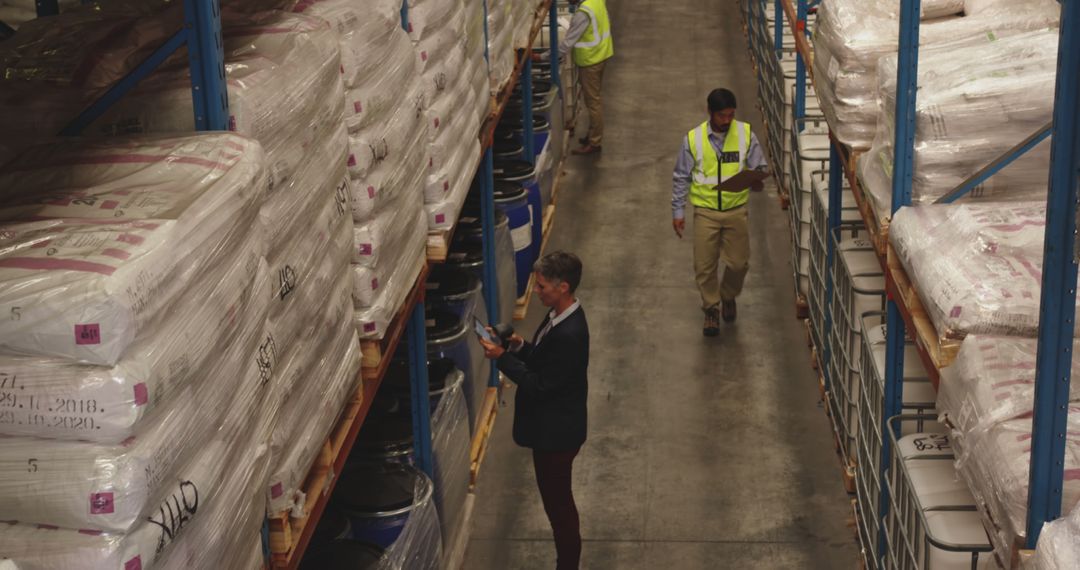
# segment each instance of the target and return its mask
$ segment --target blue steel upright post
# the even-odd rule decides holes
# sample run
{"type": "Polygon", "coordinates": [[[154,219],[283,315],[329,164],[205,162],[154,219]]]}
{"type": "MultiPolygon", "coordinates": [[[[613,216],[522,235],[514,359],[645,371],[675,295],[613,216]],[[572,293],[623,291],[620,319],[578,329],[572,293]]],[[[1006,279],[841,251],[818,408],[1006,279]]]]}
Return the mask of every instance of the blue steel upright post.
{"type": "Polygon", "coordinates": [[[1036,373],[1027,528],[1027,548],[1034,548],[1044,523],[1060,517],[1062,507],[1065,447],[1067,439],[1077,275],[1077,255],[1075,239],[1078,196],[1077,187],[1080,182],[1080,115],[1076,106],[1080,96],[1080,0],[1062,0],[1062,9],[1052,143],[1040,313],[1040,326],[1036,373]]]}
{"type": "Polygon", "coordinates": [[[430,477],[434,477],[432,447],[432,441],[429,384],[427,360],[425,307],[422,298],[412,310],[407,328],[407,344],[409,364],[409,376],[410,380],[414,454],[417,466],[430,477]]]}
{"type": "MultiPolygon", "coordinates": [[[[562,85],[561,76],[561,63],[559,59],[559,36],[558,13],[558,4],[557,0],[552,0],[549,12],[549,34],[551,73],[551,81],[558,88],[560,96],[565,99],[565,93],[562,85]]],[[[552,129],[557,128],[553,124],[552,129]]],[[[558,128],[562,128],[561,124],[558,128]]]]}
{"type": "Polygon", "coordinates": [[[184,0],[184,8],[185,28],[189,31],[187,40],[193,99],[196,130],[204,131],[213,130],[220,131],[229,130],[228,98],[225,75],[223,42],[220,15],[220,8],[218,0],[184,0]]]}
{"type": "Polygon", "coordinates": [[[409,15],[408,0],[402,0],[401,11],[401,17],[402,27],[406,32],[410,31],[409,19],[409,15]]]}
{"type": "MultiPolygon", "coordinates": [[[[894,151],[894,163],[891,212],[894,216],[900,208],[911,205],[915,128],[915,108],[917,92],[918,70],[919,32],[921,0],[901,0],[899,33],[894,151]]],[[[890,418],[901,413],[902,405],[906,327],[896,301],[891,298],[887,301],[887,318],[885,386],[880,430],[883,435],[889,433],[888,422],[890,418]]],[[[880,466],[880,480],[885,481],[890,466],[891,448],[889,437],[883,437],[880,466]]],[[[888,512],[889,505],[888,486],[883,484],[879,498],[879,517],[884,517],[888,512]]],[[[886,528],[883,524],[878,538],[880,556],[886,553],[886,528]]]]}
{"type": "MultiPolygon", "coordinates": [[[[832,268],[836,262],[836,250],[834,238],[841,222],[843,181],[844,175],[843,166],[835,143],[830,141],[828,192],[828,216],[826,242],[825,299],[823,307],[831,307],[835,286],[832,268]]],[[[823,364],[819,366],[822,372],[826,392],[831,390],[831,382],[837,379],[831,378],[829,373],[830,367],[826,364],[831,362],[833,348],[832,343],[826,339],[831,339],[831,331],[833,326],[831,310],[826,310],[824,318],[824,344],[823,364]]]]}
{"type": "Polygon", "coordinates": [[[523,138],[522,142],[524,150],[524,159],[535,165],[537,148],[535,150],[534,139],[533,106],[532,62],[530,53],[525,53],[519,81],[521,85],[522,104],[523,138]]]}
{"type": "MultiPolygon", "coordinates": [[[[801,121],[806,114],[807,62],[804,60],[802,51],[798,49],[798,41],[796,47],[796,79],[794,107],[793,111],[796,124],[800,133],[804,127],[801,121]]],[[[797,20],[793,25],[792,36],[796,37],[805,29],[807,14],[807,0],[797,0],[797,20]]]]}
{"type": "Polygon", "coordinates": [[[782,0],[774,0],[775,4],[774,21],[774,39],[775,57],[778,62],[782,59],[783,39],[783,25],[786,17],[783,9],[782,0]]]}

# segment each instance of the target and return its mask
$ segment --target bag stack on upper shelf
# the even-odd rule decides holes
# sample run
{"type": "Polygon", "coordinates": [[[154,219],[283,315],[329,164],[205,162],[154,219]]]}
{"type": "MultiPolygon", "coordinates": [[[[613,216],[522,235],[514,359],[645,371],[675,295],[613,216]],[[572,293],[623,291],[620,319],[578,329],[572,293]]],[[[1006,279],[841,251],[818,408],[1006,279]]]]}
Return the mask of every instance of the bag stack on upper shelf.
{"type": "Polygon", "coordinates": [[[4,517],[16,521],[0,532],[0,555],[25,568],[150,568],[185,532],[224,533],[206,514],[251,497],[236,497],[238,486],[248,491],[269,465],[264,443],[275,417],[274,363],[260,351],[272,334],[268,318],[273,284],[265,257],[269,241],[259,215],[270,185],[266,158],[259,143],[229,133],[66,142],[30,148],[0,170],[5,207],[0,213],[6,244],[0,266],[3,311],[13,316],[0,331],[0,434],[0,466],[7,475],[0,485],[4,517]]]}
{"type": "Polygon", "coordinates": [[[412,288],[425,260],[426,226],[423,220],[421,189],[428,127],[422,115],[424,92],[418,76],[414,51],[400,23],[400,4],[392,0],[385,0],[363,5],[345,0],[315,0],[297,4],[296,11],[329,21],[338,32],[338,46],[342,55],[340,69],[346,93],[344,127],[348,132],[348,152],[345,161],[351,181],[350,272],[349,286],[355,307],[355,325],[362,338],[381,338],[412,288]]]}
{"type": "Polygon", "coordinates": [[[489,59],[489,78],[491,94],[496,94],[507,84],[514,69],[515,64],[514,35],[515,31],[514,22],[513,0],[487,0],[487,39],[489,59]]]}
{"type": "MultiPolygon", "coordinates": [[[[920,53],[912,191],[913,204],[933,203],[1052,120],[1058,46],[1058,31],[1051,30],[1021,34],[999,39],[982,36],[974,43],[960,47],[944,46],[923,49],[920,53]]],[[[881,217],[887,220],[891,205],[897,57],[893,55],[881,58],[878,71],[882,107],[878,120],[878,133],[871,150],[859,163],[860,178],[881,217]]],[[[964,196],[963,200],[1020,201],[1045,199],[1049,165],[1050,143],[1048,139],[964,196]]]]}
{"type": "MultiPolygon", "coordinates": [[[[876,80],[879,60],[883,57],[896,54],[898,43],[899,0],[868,2],[861,0],[830,0],[819,7],[817,27],[814,36],[815,57],[813,62],[815,83],[822,110],[839,140],[856,149],[869,149],[876,135],[879,111],[876,80]]],[[[958,3],[952,0],[940,0],[932,3],[924,2],[920,35],[920,49],[948,44],[956,48],[968,43],[978,43],[988,37],[997,38],[1056,26],[1061,9],[1055,0],[963,0],[963,16],[956,12],[958,3]]]]}
{"type": "Polygon", "coordinates": [[[445,230],[455,225],[479,162],[481,151],[478,135],[488,99],[476,89],[478,75],[485,73],[485,63],[476,47],[476,34],[484,32],[477,27],[477,2],[458,0],[423,0],[410,5],[410,32],[420,59],[427,106],[426,113],[430,135],[428,150],[430,161],[423,192],[429,230],[445,230]]]}
{"type": "MultiPolygon", "coordinates": [[[[252,361],[270,393],[264,414],[282,421],[269,422],[260,441],[273,447],[260,452],[252,445],[239,446],[228,455],[252,461],[229,472],[264,490],[259,498],[229,497],[230,505],[257,503],[265,510],[267,496],[275,510],[292,507],[303,498],[298,489],[355,384],[361,360],[352,320],[350,257],[354,249],[341,62],[338,33],[327,21],[306,15],[264,11],[253,15],[222,13],[226,78],[230,104],[229,128],[258,140],[265,150],[266,190],[256,203],[257,219],[236,228],[265,227],[266,276],[259,281],[260,299],[266,299],[266,333],[258,338],[252,361]]],[[[105,86],[129,70],[148,46],[155,48],[169,20],[148,8],[131,17],[122,9],[129,3],[119,1],[59,16],[83,25],[78,29],[92,35],[99,27],[130,32],[123,43],[81,42],[65,36],[58,49],[48,43],[57,37],[49,30],[30,27],[5,44],[4,59],[27,71],[45,58],[53,67],[37,66],[25,81],[0,83],[0,111],[5,117],[27,112],[18,105],[28,101],[41,114],[21,120],[17,133],[35,133],[29,139],[54,133],[102,91],[86,87],[85,74],[96,78],[94,85],[105,86]],[[131,56],[119,59],[102,56],[113,51],[131,56]],[[38,99],[27,99],[25,94],[37,91],[38,99]],[[75,75],[70,62],[81,63],[75,75]]],[[[85,130],[88,135],[118,135],[149,132],[188,132],[194,129],[190,81],[185,57],[168,61],[85,130]]],[[[238,553],[230,546],[247,540],[254,518],[238,524],[235,509],[222,507],[221,517],[208,517],[202,536],[214,536],[217,547],[192,554],[226,561],[238,553]]],[[[183,425],[213,426],[213,418],[201,417],[215,407],[192,400],[191,409],[174,414],[183,425]]],[[[218,143],[225,159],[242,149],[226,138],[218,143]]],[[[227,402],[239,391],[215,382],[218,397],[227,402]]],[[[212,433],[198,433],[191,441],[214,441],[212,433]]],[[[182,158],[213,169],[215,161],[182,158]]],[[[136,243],[150,242],[152,236],[133,233],[136,243]]],[[[213,343],[212,339],[197,337],[191,343],[213,343]]],[[[246,483],[237,482],[231,489],[249,489],[246,483]]],[[[250,414],[241,409],[229,413],[243,417],[250,414]]],[[[258,402],[251,398],[238,400],[252,406],[258,402]]],[[[127,144],[120,137],[107,144],[127,144]]]]}

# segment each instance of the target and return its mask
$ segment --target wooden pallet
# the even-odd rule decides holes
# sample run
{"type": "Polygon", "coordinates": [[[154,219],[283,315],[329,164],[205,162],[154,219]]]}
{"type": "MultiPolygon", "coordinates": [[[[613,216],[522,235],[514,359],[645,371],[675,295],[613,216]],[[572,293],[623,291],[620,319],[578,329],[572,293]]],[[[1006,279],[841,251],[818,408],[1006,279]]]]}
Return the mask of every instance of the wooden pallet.
{"type": "Polygon", "coordinates": [[[907,327],[909,336],[914,338],[916,347],[923,361],[935,389],[938,387],[941,369],[950,365],[956,359],[961,343],[960,339],[946,339],[939,335],[929,317],[914,285],[910,280],[895,251],[890,247],[887,253],[886,287],[889,298],[896,302],[907,327]]]}
{"type": "Polygon", "coordinates": [[[809,311],[808,302],[805,296],[801,293],[797,293],[795,301],[795,315],[797,319],[809,319],[809,311]]]}
{"type": "Polygon", "coordinates": [[[478,422],[477,429],[472,442],[470,450],[471,471],[470,478],[470,489],[474,489],[478,479],[479,472],[488,449],[498,409],[499,388],[489,387],[485,396],[478,422]]]}
{"type": "Polygon", "coordinates": [[[412,289],[388,328],[387,332],[382,339],[361,339],[362,359],[362,374],[365,379],[381,379],[385,373],[396,350],[405,333],[411,312],[416,305],[424,302],[425,284],[430,268],[424,264],[412,289]]]}
{"type": "Polygon", "coordinates": [[[331,433],[324,443],[301,488],[304,495],[303,516],[294,518],[290,510],[268,517],[272,568],[296,568],[332,493],[337,480],[368,411],[380,383],[378,379],[365,379],[361,376],[359,385],[347,404],[331,433]]]}

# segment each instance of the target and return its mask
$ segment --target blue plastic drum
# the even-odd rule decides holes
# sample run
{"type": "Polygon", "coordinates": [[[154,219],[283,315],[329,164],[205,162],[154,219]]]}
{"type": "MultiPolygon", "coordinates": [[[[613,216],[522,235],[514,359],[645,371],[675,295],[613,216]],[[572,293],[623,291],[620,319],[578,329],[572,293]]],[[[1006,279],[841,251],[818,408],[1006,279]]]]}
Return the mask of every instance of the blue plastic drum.
{"type": "Polygon", "coordinates": [[[318,545],[313,543],[300,565],[300,570],[374,570],[378,568],[384,552],[384,547],[366,542],[347,539],[342,539],[318,545]]]}
{"type": "Polygon", "coordinates": [[[469,321],[473,315],[484,320],[483,301],[481,278],[464,268],[441,265],[436,265],[432,270],[427,280],[426,289],[426,298],[430,303],[448,308],[465,321],[469,321]]]}
{"type": "Polygon", "coordinates": [[[466,373],[463,384],[470,421],[470,426],[474,426],[483,404],[482,400],[488,381],[487,377],[481,372],[487,368],[482,349],[472,330],[472,324],[465,321],[449,310],[429,306],[427,313],[427,351],[429,359],[447,358],[453,361],[458,369],[466,373]]]}
{"type": "MultiPolygon", "coordinates": [[[[411,466],[396,464],[367,464],[352,466],[346,470],[336,488],[333,499],[336,505],[350,520],[353,539],[377,545],[385,549],[390,548],[398,538],[414,510],[431,503],[433,487],[428,479],[419,471],[411,466]]],[[[434,564],[422,564],[417,567],[430,567],[434,564]]],[[[424,545],[417,545],[419,551],[424,545]]]]}
{"type": "MultiPolygon", "coordinates": [[[[464,373],[458,370],[455,362],[447,358],[430,359],[428,363],[429,399],[431,412],[434,413],[444,395],[454,388],[463,389],[464,373]]],[[[396,359],[389,368],[379,392],[388,394],[397,400],[397,407],[401,410],[411,410],[411,384],[408,372],[408,362],[396,359]]]]}
{"type": "Polygon", "coordinates": [[[494,206],[507,215],[513,245],[515,252],[516,297],[521,297],[527,288],[533,265],[538,256],[539,242],[534,240],[533,225],[539,225],[539,219],[534,217],[534,209],[530,206],[528,191],[518,183],[506,181],[496,181],[494,185],[494,206]]]}
{"type": "MultiPolygon", "coordinates": [[[[541,191],[536,176],[535,168],[531,163],[521,160],[507,160],[494,162],[494,174],[497,186],[499,181],[512,183],[526,190],[528,194],[527,199],[531,214],[532,225],[531,230],[532,235],[529,267],[537,259],[542,241],[542,225],[543,215],[541,191]]],[[[524,286],[519,273],[518,284],[518,290],[523,292],[528,283],[528,273],[525,277],[524,286]]],[[[514,238],[515,250],[519,252],[523,239],[514,238]]],[[[497,202],[500,196],[496,194],[497,202]]],[[[511,222],[512,232],[514,226],[511,222]]]]}
{"type": "MultiPolygon", "coordinates": [[[[495,261],[500,321],[506,323],[510,322],[515,309],[517,296],[516,262],[508,218],[504,212],[495,208],[495,261]]],[[[483,276],[482,226],[479,211],[479,206],[471,194],[463,210],[446,265],[466,269],[482,280],[483,276]]]]}

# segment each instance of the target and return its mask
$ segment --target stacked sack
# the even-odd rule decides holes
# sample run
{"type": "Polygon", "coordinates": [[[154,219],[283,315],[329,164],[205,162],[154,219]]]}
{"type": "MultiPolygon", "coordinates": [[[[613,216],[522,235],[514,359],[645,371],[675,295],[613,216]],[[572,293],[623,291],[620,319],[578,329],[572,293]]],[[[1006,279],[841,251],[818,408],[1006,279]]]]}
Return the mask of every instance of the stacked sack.
{"type": "MultiPolygon", "coordinates": [[[[1025,538],[1026,530],[1032,436],[1032,418],[1035,388],[1037,339],[1029,338],[973,335],[964,342],[956,362],[942,371],[938,407],[952,429],[958,471],[994,523],[986,527],[1000,560],[1010,560],[1013,547],[1025,538]]],[[[1073,475],[1080,470],[1080,417],[1080,387],[1074,382],[1071,387],[1068,425],[1064,459],[1065,477],[1061,496],[1062,512],[1067,513],[1075,509],[1080,501],[1080,481],[1073,475]]],[[[1074,377],[1080,368],[1080,363],[1075,358],[1072,365],[1074,377]]],[[[1039,542],[1040,549],[1047,536],[1044,532],[1039,542]]]]}
{"type": "Polygon", "coordinates": [[[265,154],[258,143],[229,133],[61,143],[28,149],[0,170],[4,206],[0,216],[5,247],[0,262],[0,303],[9,316],[0,330],[0,434],[0,468],[7,474],[0,486],[2,515],[8,522],[0,536],[0,555],[22,568],[150,568],[171,554],[169,546],[189,533],[226,534],[207,513],[220,512],[249,497],[269,466],[265,444],[274,416],[273,377],[275,363],[260,350],[270,338],[271,277],[266,260],[268,241],[259,213],[270,186],[265,154]]]}
{"type": "MultiPolygon", "coordinates": [[[[884,56],[895,55],[899,41],[899,0],[868,2],[861,0],[831,0],[820,5],[814,37],[814,67],[815,85],[822,110],[839,141],[857,149],[869,149],[876,133],[878,107],[876,99],[878,62],[884,56]]],[[[956,0],[924,2],[919,42],[921,47],[951,44],[954,48],[989,36],[995,38],[1056,26],[1060,12],[1060,6],[1053,0],[963,0],[962,16],[956,0]]]]}
{"type": "MultiPolygon", "coordinates": [[[[275,512],[293,506],[308,469],[355,383],[360,360],[354,331],[342,323],[351,319],[349,258],[352,252],[351,200],[346,165],[347,138],[343,120],[344,98],[337,33],[324,19],[282,12],[264,12],[254,15],[223,12],[224,54],[230,105],[229,128],[258,140],[266,151],[271,189],[260,203],[260,221],[269,231],[267,292],[270,297],[268,338],[259,345],[263,362],[281,361],[272,381],[273,401],[280,404],[283,421],[272,427],[272,477],[265,487],[275,512]],[[317,402],[322,413],[311,413],[312,402],[317,402]]],[[[88,134],[110,135],[137,132],[181,132],[194,130],[188,68],[182,57],[160,68],[86,130],[88,134]]],[[[133,18],[118,9],[127,3],[117,2],[99,9],[72,12],[71,18],[116,26],[132,32],[122,53],[142,53],[141,43],[157,33],[138,34],[142,22],[161,23],[160,13],[133,18]]],[[[40,105],[52,106],[42,117],[73,117],[80,108],[70,96],[81,92],[69,83],[47,90],[54,82],[41,80],[33,86],[43,93],[40,105]]],[[[132,57],[118,65],[91,50],[58,53],[86,64],[80,73],[98,74],[102,80],[125,71],[132,57]]],[[[57,75],[70,72],[67,67],[58,67],[57,75]]],[[[73,51],[78,42],[69,40],[67,44],[73,51]]],[[[20,43],[40,49],[33,41],[20,43]]],[[[41,127],[38,132],[56,132],[41,127]]]]}
{"type": "Polygon", "coordinates": [[[512,0],[512,7],[515,30],[514,33],[514,45],[515,49],[527,49],[533,25],[536,20],[536,13],[541,3],[536,0],[512,0]]]}
{"type": "Polygon", "coordinates": [[[400,4],[394,0],[385,0],[363,5],[347,0],[303,1],[295,10],[331,21],[340,34],[339,47],[342,54],[340,70],[346,90],[344,125],[348,132],[347,166],[351,185],[352,243],[350,261],[350,283],[355,312],[354,324],[362,338],[382,338],[416,280],[425,262],[427,225],[424,216],[422,190],[430,128],[422,111],[425,94],[416,65],[416,57],[406,32],[401,27],[400,4]]]}
{"type": "Polygon", "coordinates": [[[513,8],[516,0],[488,0],[487,25],[488,34],[487,38],[488,48],[489,76],[491,93],[497,93],[507,84],[514,69],[515,63],[514,36],[515,32],[513,8]]]}
{"type": "Polygon", "coordinates": [[[450,229],[455,225],[479,162],[481,151],[478,135],[483,114],[481,110],[487,101],[476,89],[478,75],[483,73],[483,60],[478,58],[475,39],[476,29],[475,9],[478,3],[459,0],[422,0],[411,5],[409,15],[411,37],[416,47],[426,94],[426,112],[429,128],[429,168],[424,187],[424,201],[430,230],[450,229]]]}
{"type": "MultiPolygon", "coordinates": [[[[1027,33],[1001,39],[991,36],[978,36],[971,44],[960,47],[942,46],[923,49],[920,54],[912,190],[913,204],[933,203],[1052,120],[1058,49],[1057,30],[1027,33]]],[[[875,203],[877,212],[888,213],[891,206],[897,58],[895,54],[880,59],[878,73],[881,108],[873,149],[858,163],[861,180],[875,203]]],[[[1044,200],[1051,144],[1048,139],[964,196],[968,200],[1044,200]]]]}

